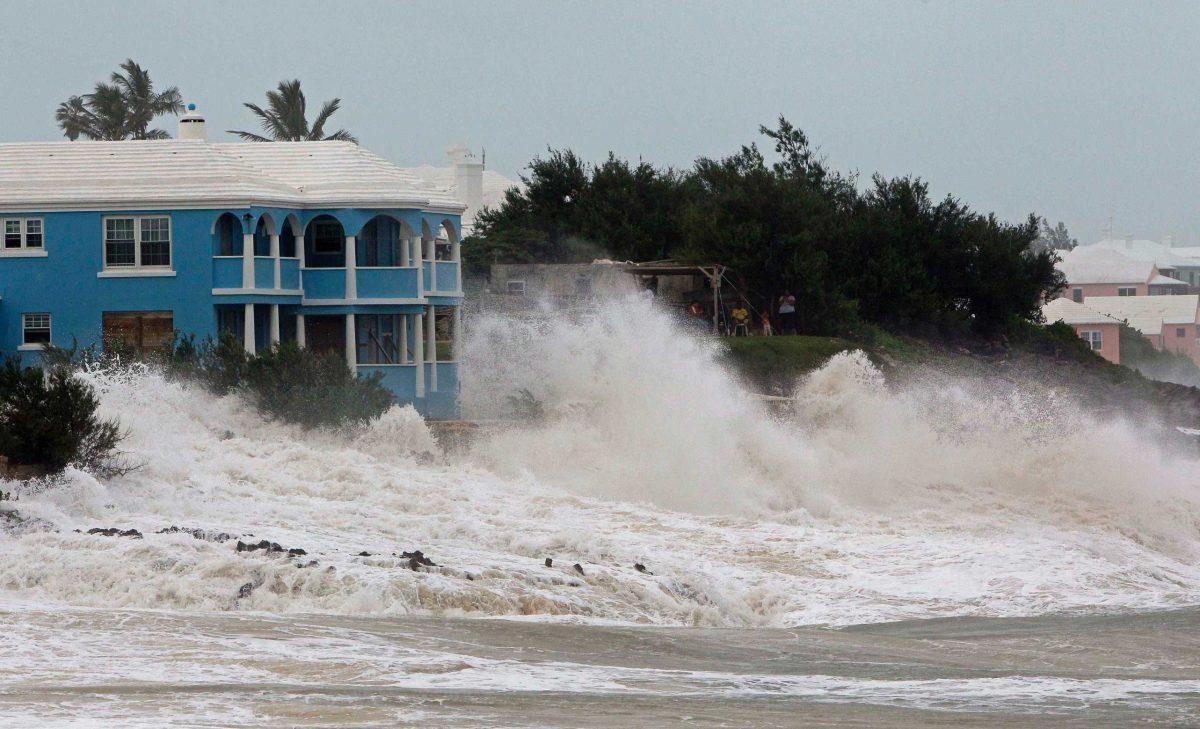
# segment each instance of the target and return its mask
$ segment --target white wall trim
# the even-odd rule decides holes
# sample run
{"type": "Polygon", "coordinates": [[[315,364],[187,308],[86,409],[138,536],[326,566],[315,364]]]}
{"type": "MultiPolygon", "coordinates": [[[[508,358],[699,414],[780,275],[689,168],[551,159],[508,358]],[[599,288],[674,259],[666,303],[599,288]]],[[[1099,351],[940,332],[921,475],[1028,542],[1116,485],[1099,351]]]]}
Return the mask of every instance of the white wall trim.
{"type": "Polygon", "coordinates": [[[130,267],[126,269],[113,268],[100,271],[96,274],[97,278],[127,278],[150,277],[175,277],[178,273],[172,269],[157,269],[130,267]]]}
{"type": "Polygon", "coordinates": [[[215,288],[211,290],[213,295],[253,295],[276,296],[302,296],[302,290],[296,289],[267,289],[245,288],[215,288]]]}
{"type": "Polygon", "coordinates": [[[0,250],[0,258],[43,258],[48,257],[48,253],[44,249],[32,248],[20,248],[18,249],[6,249],[0,250]]]}
{"type": "Polygon", "coordinates": [[[301,303],[305,306],[336,306],[359,305],[426,305],[427,303],[424,299],[416,298],[363,298],[359,299],[304,299],[301,303]]]}

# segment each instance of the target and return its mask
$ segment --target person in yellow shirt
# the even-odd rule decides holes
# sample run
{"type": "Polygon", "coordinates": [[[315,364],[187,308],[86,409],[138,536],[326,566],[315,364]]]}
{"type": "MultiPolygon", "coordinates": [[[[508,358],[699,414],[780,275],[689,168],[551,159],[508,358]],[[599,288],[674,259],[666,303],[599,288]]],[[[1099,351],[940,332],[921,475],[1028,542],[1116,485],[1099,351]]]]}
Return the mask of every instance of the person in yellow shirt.
{"type": "Polygon", "coordinates": [[[748,336],[748,328],[750,316],[745,300],[739,302],[731,312],[730,316],[733,324],[733,336],[748,336]]]}

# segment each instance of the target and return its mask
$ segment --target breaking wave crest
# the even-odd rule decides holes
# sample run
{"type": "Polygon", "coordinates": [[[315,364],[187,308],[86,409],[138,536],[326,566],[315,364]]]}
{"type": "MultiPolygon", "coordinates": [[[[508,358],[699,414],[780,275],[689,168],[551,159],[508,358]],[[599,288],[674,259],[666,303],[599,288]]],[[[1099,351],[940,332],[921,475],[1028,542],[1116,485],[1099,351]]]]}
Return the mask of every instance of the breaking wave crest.
{"type": "Polygon", "coordinates": [[[482,422],[508,417],[513,397],[526,390],[545,413],[539,421],[485,429],[467,451],[444,454],[412,408],[395,408],[366,430],[327,435],[263,420],[236,397],[217,398],[140,367],[83,373],[101,392],[102,409],[130,430],[124,446],[140,470],[105,482],[73,470],[53,487],[18,490],[23,524],[0,522],[0,601],[143,608],[382,614],[424,612],[674,624],[751,625],[837,624],[950,615],[1025,615],[1050,611],[1151,608],[1200,602],[1200,514],[1195,461],[1169,452],[1134,424],[1090,417],[1068,395],[1021,383],[932,377],[902,386],[888,384],[862,353],[843,353],[798,384],[788,412],[769,411],[722,366],[717,342],[683,333],[671,316],[636,298],[603,307],[580,320],[480,319],[472,323],[463,372],[463,408],[482,422]],[[237,551],[234,544],[265,539],[305,555],[237,551]],[[140,530],[143,539],[85,534],[96,526],[140,530]],[[402,553],[417,548],[436,564],[415,567],[402,553]]]}

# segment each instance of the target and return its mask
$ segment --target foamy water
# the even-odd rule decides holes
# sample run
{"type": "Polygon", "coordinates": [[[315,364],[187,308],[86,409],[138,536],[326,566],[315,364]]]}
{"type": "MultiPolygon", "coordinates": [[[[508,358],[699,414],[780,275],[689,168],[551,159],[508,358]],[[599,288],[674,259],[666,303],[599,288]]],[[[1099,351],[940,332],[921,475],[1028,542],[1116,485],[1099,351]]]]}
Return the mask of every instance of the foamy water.
{"type": "MultiPolygon", "coordinates": [[[[486,617],[609,625],[772,627],[852,624],[956,616],[993,617],[1152,610],[1200,603],[1198,462],[1168,451],[1134,424],[1090,418],[1064,394],[1006,383],[958,380],[889,387],[861,353],[842,354],[796,386],[794,412],[769,414],[718,363],[717,343],[679,333],[671,317],[638,300],[607,306],[585,321],[475,320],[464,366],[463,400],[469,418],[506,417],[512,395],[526,389],[544,405],[544,418],[483,435],[467,452],[443,453],[413,409],[396,407],[364,432],[314,433],[264,420],[235,397],[217,398],[143,368],[97,369],[81,374],[101,392],[103,415],[118,418],[130,433],[123,447],[140,469],[105,482],[77,470],[42,488],[6,483],[25,522],[0,526],[0,605],[8,624],[0,677],[55,674],[46,652],[87,661],[121,633],[113,611],[151,609],[181,616],[486,617]],[[270,541],[307,552],[302,557],[235,551],[235,541],[270,541]],[[139,529],[144,539],[87,535],[91,527],[139,529]],[[437,566],[414,572],[401,553],[421,549],[437,566]],[[163,530],[172,526],[235,537],[226,542],[163,530]]],[[[903,706],[940,696],[961,708],[1043,693],[1055,700],[1196,692],[1200,685],[1171,678],[1073,686],[1035,676],[904,683],[816,675],[660,675],[628,666],[626,673],[548,665],[498,665],[417,652],[412,660],[460,666],[427,674],[398,658],[375,666],[379,643],[351,631],[332,643],[346,660],[366,661],[388,687],[494,690],[559,682],[607,691],[615,686],[789,697],[840,695],[903,706]]],[[[196,675],[231,639],[215,626],[181,649],[179,670],[196,675]]],[[[131,647],[123,680],[168,680],[168,668],[136,657],[131,647]]],[[[76,671],[61,682],[94,680],[76,671]]]]}
{"type": "Polygon", "coordinates": [[[413,613],[556,617],[670,625],[754,625],[843,624],[946,615],[1022,615],[1073,609],[1138,609],[1196,603],[1200,590],[1195,463],[1165,453],[1127,423],[1091,421],[1069,403],[969,382],[891,391],[861,354],[841,355],[798,386],[794,416],[768,416],[717,363],[713,343],[676,334],[671,319],[638,300],[608,308],[586,323],[479,322],[469,346],[463,398],[468,412],[483,417],[501,414],[511,394],[525,387],[547,406],[545,420],[484,437],[470,453],[443,456],[413,410],[396,408],[364,433],[333,435],[265,422],[234,397],[217,398],[137,368],[84,374],[102,392],[103,410],[130,430],[123,446],[142,469],[106,482],[73,470],[54,486],[23,495],[18,509],[37,526],[4,535],[0,579],[3,600],[77,606],[397,615],[413,613]],[[156,532],[174,525],[305,549],[303,559],[235,552],[232,544],[156,532]],[[440,567],[415,573],[399,553],[423,549],[440,567]],[[142,540],[78,534],[96,526],[139,529],[142,540]]]}

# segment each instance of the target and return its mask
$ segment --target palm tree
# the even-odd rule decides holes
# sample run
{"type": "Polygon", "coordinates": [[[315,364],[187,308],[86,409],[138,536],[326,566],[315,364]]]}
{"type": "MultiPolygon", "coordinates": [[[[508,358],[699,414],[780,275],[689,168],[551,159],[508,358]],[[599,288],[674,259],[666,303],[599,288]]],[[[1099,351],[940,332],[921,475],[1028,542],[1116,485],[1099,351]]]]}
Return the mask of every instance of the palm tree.
{"type": "Polygon", "coordinates": [[[67,138],[73,141],[83,137],[94,140],[165,139],[171,137],[165,130],[148,128],[155,117],[165,114],[180,114],[184,108],[179,90],[174,86],[156,94],[149,73],[130,58],[119,66],[124,73],[114,72],[110,78],[111,83],[98,82],[93,93],[71,97],[57,108],[55,118],[67,138]]]}
{"type": "Polygon", "coordinates": [[[325,102],[310,128],[306,118],[306,99],[300,87],[300,80],[290,81],[280,81],[277,90],[267,92],[267,110],[253,103],[244,103],[259,119],[261,127],[267,136],[244,131],[227,130],[246,141],[262,142],[281,141],[346,141],[358,144],[358,140],[344,128],[325,136],[324,128],[329,119],[340,107],[340,97],[325,102]]]}

